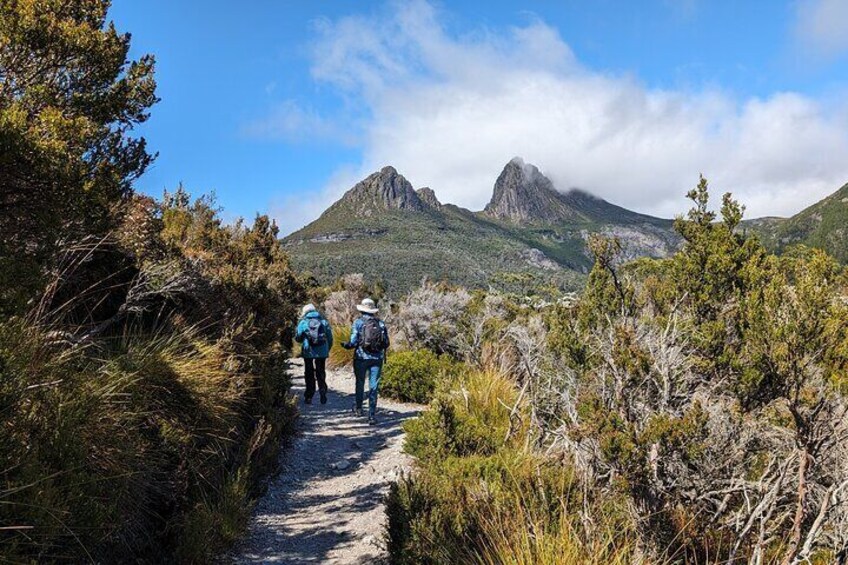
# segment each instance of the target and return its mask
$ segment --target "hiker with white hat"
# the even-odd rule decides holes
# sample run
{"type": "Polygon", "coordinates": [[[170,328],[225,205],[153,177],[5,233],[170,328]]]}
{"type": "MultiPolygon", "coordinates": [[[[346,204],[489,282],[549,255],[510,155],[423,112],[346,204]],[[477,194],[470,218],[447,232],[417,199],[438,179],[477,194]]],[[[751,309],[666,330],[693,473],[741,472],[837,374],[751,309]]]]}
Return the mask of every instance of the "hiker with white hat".
{"type": "Polygon", "coordinates": [[[326,404],[327,400],[326,367],[326,361],[333,344],[333,337],[331,325],[317,310],[313,304],[307,304],[302,308],[300,319],[295,332],[295,340],[303,345],[301,355],[304,359],[305,379],[304,403],[310,404],[315,393],[317,381],[321,404],[326,404]]]}
{"type": "Polygon", "coordinates": [[[369,424],[376,425],[376,408],[379,384],[386,351],[390,345],[388,333],[385,323],[377,317],[379,310],[372,299],[366,298],[355,308],[363,314],[352,324],[350,341],[341,345],[347,349],[355,349],[354,368],[355,382],[355,402],[354,413],[361,416],[364,397],[364,384],[367,375],[369,383],[369,424]]]}

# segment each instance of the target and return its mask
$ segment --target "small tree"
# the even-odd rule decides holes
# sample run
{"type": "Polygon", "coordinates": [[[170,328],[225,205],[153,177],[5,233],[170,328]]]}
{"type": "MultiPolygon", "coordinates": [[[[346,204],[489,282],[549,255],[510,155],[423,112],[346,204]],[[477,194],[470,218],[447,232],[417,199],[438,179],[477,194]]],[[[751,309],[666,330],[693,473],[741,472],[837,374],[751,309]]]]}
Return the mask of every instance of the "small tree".
{"type": "Polygon", "coordinates": [[[154,157],[146,151],[145,139],[129,136],[134,127],[148,118],[147,110],[156,102],[152,55],[129,62],[130,34],[119,34],[106,19],[110,3],[106,0],[15,0],[0,2],[0,192],[0,261],[2,310],[15,309],[38,285],[39,267],[46,261],[57,241],[100,232],[111,225],[111,210],[129,194],[132,181],[144,172],[154,157]]]}

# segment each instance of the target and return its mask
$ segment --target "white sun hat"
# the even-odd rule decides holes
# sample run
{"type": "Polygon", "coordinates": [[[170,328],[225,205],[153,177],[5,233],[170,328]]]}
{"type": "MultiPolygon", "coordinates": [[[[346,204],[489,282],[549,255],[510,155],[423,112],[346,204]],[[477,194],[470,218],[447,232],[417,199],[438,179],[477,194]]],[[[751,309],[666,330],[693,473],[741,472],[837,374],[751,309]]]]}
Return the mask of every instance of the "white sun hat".
{"type": "Polygon", "coordinates": [[[356,306],[357,310],[364,313],[375,314],[379,312],[379,310],[376,306],[375,302],[369,298],[365,298],[360,304],[356,306]]]}
{"type": "Polygon", "coordinates": [[[314,304],[311,303],[304,305],[301,311],[300,317],[304,317],[305,316],[309,313],[317,310],[314,304]]]}

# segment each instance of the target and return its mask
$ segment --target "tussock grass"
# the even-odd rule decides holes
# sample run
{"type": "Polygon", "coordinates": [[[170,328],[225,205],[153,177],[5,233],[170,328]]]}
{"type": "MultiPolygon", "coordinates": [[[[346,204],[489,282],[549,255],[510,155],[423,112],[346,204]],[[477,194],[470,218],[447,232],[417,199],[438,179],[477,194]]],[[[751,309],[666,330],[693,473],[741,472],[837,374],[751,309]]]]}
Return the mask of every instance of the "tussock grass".
{"type": "Polygon", "coordinates": [[[347,350],[342,347],[341,344],[350,340],[351,334],[351,330],[350,326],[344,325],[337,325],[332,328],[334,340],[327,362],[328,367],[333,368],[337,368],[346,367],[352,365],[354,357],[354,350],[347,350]]]}
{"type": "Polygon", "coordinates": [[[239,536],[249,516],[257,477],[273,464],[275,447],[291,427],[295,408],[286,399],[286,380],[265,375],[241,374],[223,342],[207,340],[191,329],[156,332],[130,331],[84,347],[59,344],[52,336],[18,319],[0,325],[0,444],[0,524],[15,526],[0,533],[0,556],[11,561],[114,560],[122,556],[142,556],[156,560],[175,554],[181,562],[207,562],[218,548],[239,536]]]}
{"type": "Polygon", "coordinates": [[[534,453],[526,446],[529,430],[526,415],[513,382],[496,372],[470,371],[459,378],[453,390],[439,392],[428,410],[419,419],[408,422],[406,450],[418,458],[420,467],[413,477],[404,478],[392,487],[387,500],[387,542],[393,562],[403,564],[477,563],[481,565],[627,564],[637,558],[637,537],[622,504],[602,496],[588,498],[570,467],[534,453]],[[587,510],[592,517],[591,523],[580,520],[587,510]]]}

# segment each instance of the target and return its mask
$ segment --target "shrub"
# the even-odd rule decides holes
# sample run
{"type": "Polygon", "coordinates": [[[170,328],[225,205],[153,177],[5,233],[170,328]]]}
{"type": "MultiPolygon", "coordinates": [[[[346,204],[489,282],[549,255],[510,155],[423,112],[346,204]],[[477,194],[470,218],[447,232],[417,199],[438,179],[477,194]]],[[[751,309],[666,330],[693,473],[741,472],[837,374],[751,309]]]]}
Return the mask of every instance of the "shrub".
{"type": "Polygon", "coordinates": [[[594,522],[590,531],[580,518],[583,500],[579,482],[569,467],[531,453],[523,447],[528,431],[525,425],[511,425],[510,409],[517,399],[517,392],[511,382],[496,374],[474,373],[452,391],[439,393],[431,408],[418,420],[407,422],[407,451],[419,457],[420,469],[413,477],[403,478],[391,488],[387,501],[387,544],[393,562],[398,564],[501,563],[527,564],[594,563],[631,563],[636,554],[635,534],[621,503],[599,497],[591,502],[594,522]]]}
{"type": "Polygon", "coordinates": [[[418,418],[404,423],[407,433],[405,450],[425,462],[436,461],[448,456],[465,456],[475,454],[491,455],[501,447],[508,435],[513,438],[527,432],[526,424],[513,425],[510,416],[510,407],[516,403],[517,394],[512,383],[500,375],[493,373],[471,372],[458,381],[452,390],[439,393],[427,410],[418,418]]]}
{"type": "Polygon", "coordinates": [[[398,352],[389,354],[383,373],[380,385],[381,393],[404,402],[428,403],[440,382],[447,380],[449,382],[463,370],[463,365],[455,361],[447,355],[438,355],[426,349],[419,350],[398,352]]]}
{"type": "Polygon", "coordinates": [[[303,291],[276,239],[276,226],[260,216],[252,226],[223,226],[207,200],[188,205],[188,195],[178,190],[162,207],[146,197],[136,199],[127,224],[116,240],[67,246],[56,260],[62,270],[25,318],[8,318],[0,326],[0,522],[25,528],[0,531],[0,555],[15,562],[54,560],[111,562],[136,560],[206,562],[243,528],[262,477],[276,465],[278,447],[293,428],[294,408],[288,397],[288,380],[283,378],[288,351],[282,347],[303,291]]]}
{"type": "Polygon", "coordinates": [[[80,348],[61,350],[43,332],[15,319],[0,326],[0,405],[2,476],[0,523],[30,527],[34,529],[6,532],[0,550],[8,559],[52,560],[59,556],[72,560],[80,556],[110,562],[122,556],[147,556],[162,559],[172,550],[202,562],[245,521],[258,472],[267,472],[268,451],[291,429],[291,404],[284,403],[286,383],[277,379],[228,372],[228,354],[220,344],[207,342],[192,332],[133,333],[101,343],[100,350],[80,348]],[[203,554],[183,550],[191,531],[203,533],[203,554]],[[154,532],[173,530],[167,544],[150,544],[154,532]],[[199,503],[214,509],[201,521],[193,508],[199,503]],[[256,426],[244,410],[256,413],[262,419],[256,426]],[[237,507],[242,509],[235,525],[231,525],[237,507]]]}

